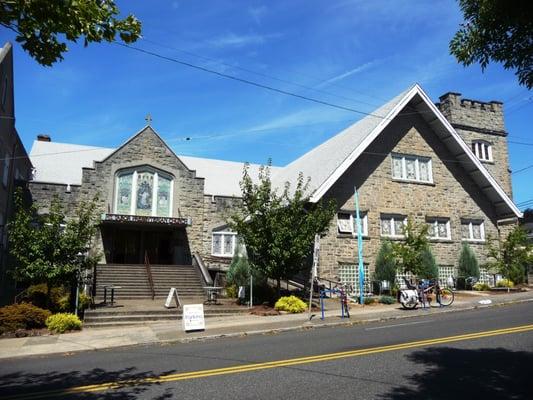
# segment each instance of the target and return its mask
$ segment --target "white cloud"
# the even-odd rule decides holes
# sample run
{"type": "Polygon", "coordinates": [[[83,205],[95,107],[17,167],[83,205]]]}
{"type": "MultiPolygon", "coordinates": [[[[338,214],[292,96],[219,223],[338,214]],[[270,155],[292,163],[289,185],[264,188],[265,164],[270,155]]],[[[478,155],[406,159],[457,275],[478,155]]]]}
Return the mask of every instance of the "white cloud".
{"type": "Polygon", "coordinates": [[[317,85],[317,88],[326,86],[329,84],[337,82],[342,80],[348,77],[366,70],[372,66],[376,64],[376,61],[371,61],[344,72],[326,80],[322,82],[317,85]]]}
{"type": "Polygon", "coordinates": [[[264,4],[256,7],[249,7],[248,12],[256,24],[260,25],[261,23],[262,18],[267,12],[267,8],[264,4]]]}
{"type": "Polygon", "coordinates": [[[207,43],[212,46],[221,48],[226,47],[242,47],[246,46],[251,45],[263,44],[269,40],[279,38],[282,34],[268,34],[264,35],[258,34],[246,34],[242,35],[233,33],[229,33],[222,36],[208,40],[207,43]]]}

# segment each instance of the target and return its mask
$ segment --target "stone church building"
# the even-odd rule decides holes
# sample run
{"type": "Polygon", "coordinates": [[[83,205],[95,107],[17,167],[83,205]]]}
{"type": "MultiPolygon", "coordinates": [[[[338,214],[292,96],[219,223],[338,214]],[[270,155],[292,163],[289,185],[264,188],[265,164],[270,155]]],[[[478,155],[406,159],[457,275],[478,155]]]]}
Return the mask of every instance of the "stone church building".
{"type": "MultiPolygon", "coordinates": [[[[403,240],[402,228],[408,217],[430,225],[430,239],[441,277],[455,276],[461,244],[466,241],[472,247],[481,265],[486,262],[488,237],[501,238],[516,225],[521,213],[513,202],[508,156],[507,135],[504,125],[502,103],[462,99],[459,93],[446,93],[435,105],[419,85],[414,85],[372,113],[286,166],[272,168],[273,186],[280,188],[288,181],[294,183],[300,172],[310,179],[310,203],[333,198],[338,206],[338,210],[320,244],[319,277],[353,283],[357,276],[357,240],[354,233],[354,186],[358,191],[363,224],[363,251],[365,266],[370,274],[374,268],[374,260],[382,240],[403,240]]],[[[146,254],[151,264],[192,265],[195,254],[212,273],[226,269],[235,250],[236,236],[226,225],[227,214],[239,201],[243,163],[176,155],[150,126],[146,126],[116,149],[57,143],[42,134],[34,143],[29,157],[36,170],[29,186],[32,197],[45,213],[52,197],[57,196],[72,212],[81,199],[89,199],[98,194],[101,217],[100,233],[93,247],[102,253],[102,264],[144,264],[146,254]]],[[[251,174],[256,176],[259,166],[251,164],[251,174]]]]}

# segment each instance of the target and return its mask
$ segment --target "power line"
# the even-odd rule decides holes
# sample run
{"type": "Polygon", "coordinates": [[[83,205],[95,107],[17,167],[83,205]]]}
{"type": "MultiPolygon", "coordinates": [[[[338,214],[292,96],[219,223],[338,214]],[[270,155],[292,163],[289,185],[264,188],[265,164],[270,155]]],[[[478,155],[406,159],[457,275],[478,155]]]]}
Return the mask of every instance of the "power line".
{"type": "Polygon", "coordinates": [[[512,172],[512,174],[516,174],[522,172],[531,168],[533,168],[533,164],[532,164],[530,165],[529,165],[525,167],[518,170],[512,172]]]}
{"type": "Polygon", "coordinates": [[[533,143],[529,142],[522,142],[509,140],[508,143],[518,144],[520,145],[533,146],[533,143]]]}

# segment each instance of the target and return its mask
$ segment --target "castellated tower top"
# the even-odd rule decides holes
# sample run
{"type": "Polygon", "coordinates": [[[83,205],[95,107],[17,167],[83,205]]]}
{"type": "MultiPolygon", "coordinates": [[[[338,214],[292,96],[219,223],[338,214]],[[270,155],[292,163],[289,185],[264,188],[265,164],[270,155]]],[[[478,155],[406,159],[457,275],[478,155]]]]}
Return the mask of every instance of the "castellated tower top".
{"type": "Polygon", "coordinates": [[[460,93],[449,92],[439,97],[440,103],[435,104],[452,125],[456,128],[499,135],[506,135],[503,114],[503,103],[498,101],[485,102],[476,100],[462,99],[460,93]]]}

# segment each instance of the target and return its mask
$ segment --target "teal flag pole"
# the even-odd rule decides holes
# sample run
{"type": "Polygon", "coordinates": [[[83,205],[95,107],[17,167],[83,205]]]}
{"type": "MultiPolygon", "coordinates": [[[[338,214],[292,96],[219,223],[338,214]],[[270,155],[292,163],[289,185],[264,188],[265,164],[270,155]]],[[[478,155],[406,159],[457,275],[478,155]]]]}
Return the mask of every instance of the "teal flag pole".
{"type": "Polygon", "coordinates": [[[358,193],[356,187],[354,187],[354,194],[356,217],[357,232],[358,244],[358,259],[359,283],[358,281],[359,288],[360,304],[364,304],[364,282],[365,276],[363,260],[363,254],[362,229],[359,208],[358,193]]]}

